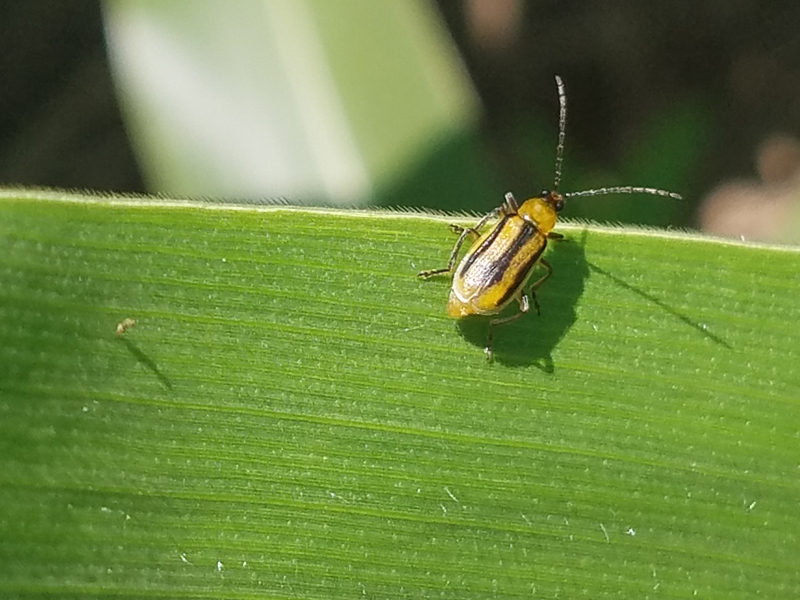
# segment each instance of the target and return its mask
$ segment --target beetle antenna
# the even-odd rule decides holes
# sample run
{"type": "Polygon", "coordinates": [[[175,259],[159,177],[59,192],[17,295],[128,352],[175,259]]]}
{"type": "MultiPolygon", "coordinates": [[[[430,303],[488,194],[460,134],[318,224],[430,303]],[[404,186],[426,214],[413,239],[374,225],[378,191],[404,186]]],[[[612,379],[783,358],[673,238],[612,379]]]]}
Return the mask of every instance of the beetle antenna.
{"type": "Polygon", "coordinates": [[[560,76],[556,75],[555,78],[557,85],[560,109],[559,112],[559,130],[557,147],[556,152],[555,175],[553,191],[557,192],[559,187],[562,175],[562,167],[565,138],[565,133],[567,110],[566,97],[564,85],[560,76]]]}
{"type": "Polygon", "coordinates": [[[681,195],[676,193],[656,188],[628,186],[622,186],[618,187],[610,187],[587,190],[576,192],[564,193],[563,197],[568,198],[617,194],[647,194],[673,198],[679,200],[683,199],[681,195]]]}

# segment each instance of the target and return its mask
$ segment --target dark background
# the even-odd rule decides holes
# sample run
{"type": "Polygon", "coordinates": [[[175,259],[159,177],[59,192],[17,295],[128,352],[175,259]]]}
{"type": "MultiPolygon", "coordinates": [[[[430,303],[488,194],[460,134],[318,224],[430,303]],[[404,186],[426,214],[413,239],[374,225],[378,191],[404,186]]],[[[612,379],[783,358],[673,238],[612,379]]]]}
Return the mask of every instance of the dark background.
{"type": "Polygon", "coordinates": [[[0,1],[0,181],[0,185],[23,185],[122,191],[144,191],[144,185],[127,138],[115,95],[107,58],[99,3],[76,0],[61,2],[54,0],[0,1]]]}
{"type": "MultiPolygon", "coordinates": [[[[771,133],[797,135],[800,125],[800,4],[796,0],[765,2],[741,0],[675,0],[652,3],[636,0],[577,3],[552,0],[520,3],[496,0],[488,22],[476,1],[440,0],[437,4],[461,50],[486,111],[475,146],[495,178],[512,190],[550,185],[558,108],[552,74],[561,74],[567,84],[570,109],[564,191],[596,185],[607,170],[615,177],[599,184],[642,184],[678,188],[688,199],[671,211],[670,221],[678,225],[693,224],[700,199],[720,182],[739,177],[753,177],[755,148],[771,133]],[[491,20],[499,13],[501,22],[494,34],[491,20]],[[662,160],[656,170],[649,154],[662,160]]],[[[116,100],[105,51],[100,6],[98,2],[41,0],[23,2],[0,1],[0,185],[48,186],[134,192],[146,191],[128,140],[116,100]]],[[[595,210],[614,220],[643,220],[635,214],[617,213],[602,203],[595,210]]]]}

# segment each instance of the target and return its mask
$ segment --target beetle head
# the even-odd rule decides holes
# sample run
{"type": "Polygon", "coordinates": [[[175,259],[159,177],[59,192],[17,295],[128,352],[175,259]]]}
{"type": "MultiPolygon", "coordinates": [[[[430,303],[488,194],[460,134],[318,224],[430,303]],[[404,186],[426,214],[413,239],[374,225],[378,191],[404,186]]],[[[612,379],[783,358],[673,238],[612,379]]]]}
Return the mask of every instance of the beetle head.
{"type": "Polygon", "coordinates": [[[552,230],[556,223],[557,217],[557,212],[563,208],[563,198],[559,193],[555,192],[544,191],[541,196],[528,199],[518,208],[518,214],[524,219],[534,224],[539,231],[546,234],[552,230]]]}

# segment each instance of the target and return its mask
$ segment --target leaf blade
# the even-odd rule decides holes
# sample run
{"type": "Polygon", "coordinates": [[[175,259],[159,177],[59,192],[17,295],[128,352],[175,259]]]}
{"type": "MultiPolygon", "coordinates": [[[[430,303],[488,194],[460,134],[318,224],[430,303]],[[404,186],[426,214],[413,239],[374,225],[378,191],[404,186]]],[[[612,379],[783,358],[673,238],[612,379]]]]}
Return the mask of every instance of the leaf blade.
{"type": "Polygon", "coordinates": [[[444,316],[447,281],[417,282],[414,273],[446,259],[451,240],[440,219],[280,209],[266,211],[21,200],[0,199],[0,331],[1,485],[0,588],[5,594],[144,595],[159,597],[350,597],[355,593],[389,597],[586,594],[596,597],[694,593],[725,598],[790,595],[800,586],[793,564],[800,526],[795,510],[800,342],[792,327],[798,252],[565,225],[570,240],[547,250],[555,274],[541,292],[542,316],[497,331],[497,364],[485,365],[481,349],[485,327],[460,328],[444,316]],[[118,340],[114,324],[130,315],[138,324],[118,340]]]}

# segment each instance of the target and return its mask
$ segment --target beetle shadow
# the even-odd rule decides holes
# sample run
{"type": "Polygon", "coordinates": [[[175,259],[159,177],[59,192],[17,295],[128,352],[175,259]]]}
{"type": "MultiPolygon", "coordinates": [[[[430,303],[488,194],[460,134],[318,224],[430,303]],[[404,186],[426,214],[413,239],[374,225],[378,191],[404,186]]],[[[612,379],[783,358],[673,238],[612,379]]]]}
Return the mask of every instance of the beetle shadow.
{"type": "MultiPolygon", "coordinates": [[[[577,301],[583,293],[589,269],[585,256],[586,230],[579,239],[573,238],[550,242],[546,258],[552,267],[553,273],[537,292],[537,298],[541,307],[541,314],[537,316],[535,308],[512,323],[495,326],[493,336],[493,360],[507,366],[534,366],[547,373],[553,373],[555,369],[552,359],[552,351],[575,322],[577,301]]],[[[470,343],[481,348],[485,347],[488,333],[489,319],[485,317],[469,317],[457,321],[457,327],[461,336],[470,343]]],[[[514,302],[502,315],[513,315],[519,306],[514,302]]],[[[533,277],[545,271],[539,266],[533,277]]]]}

